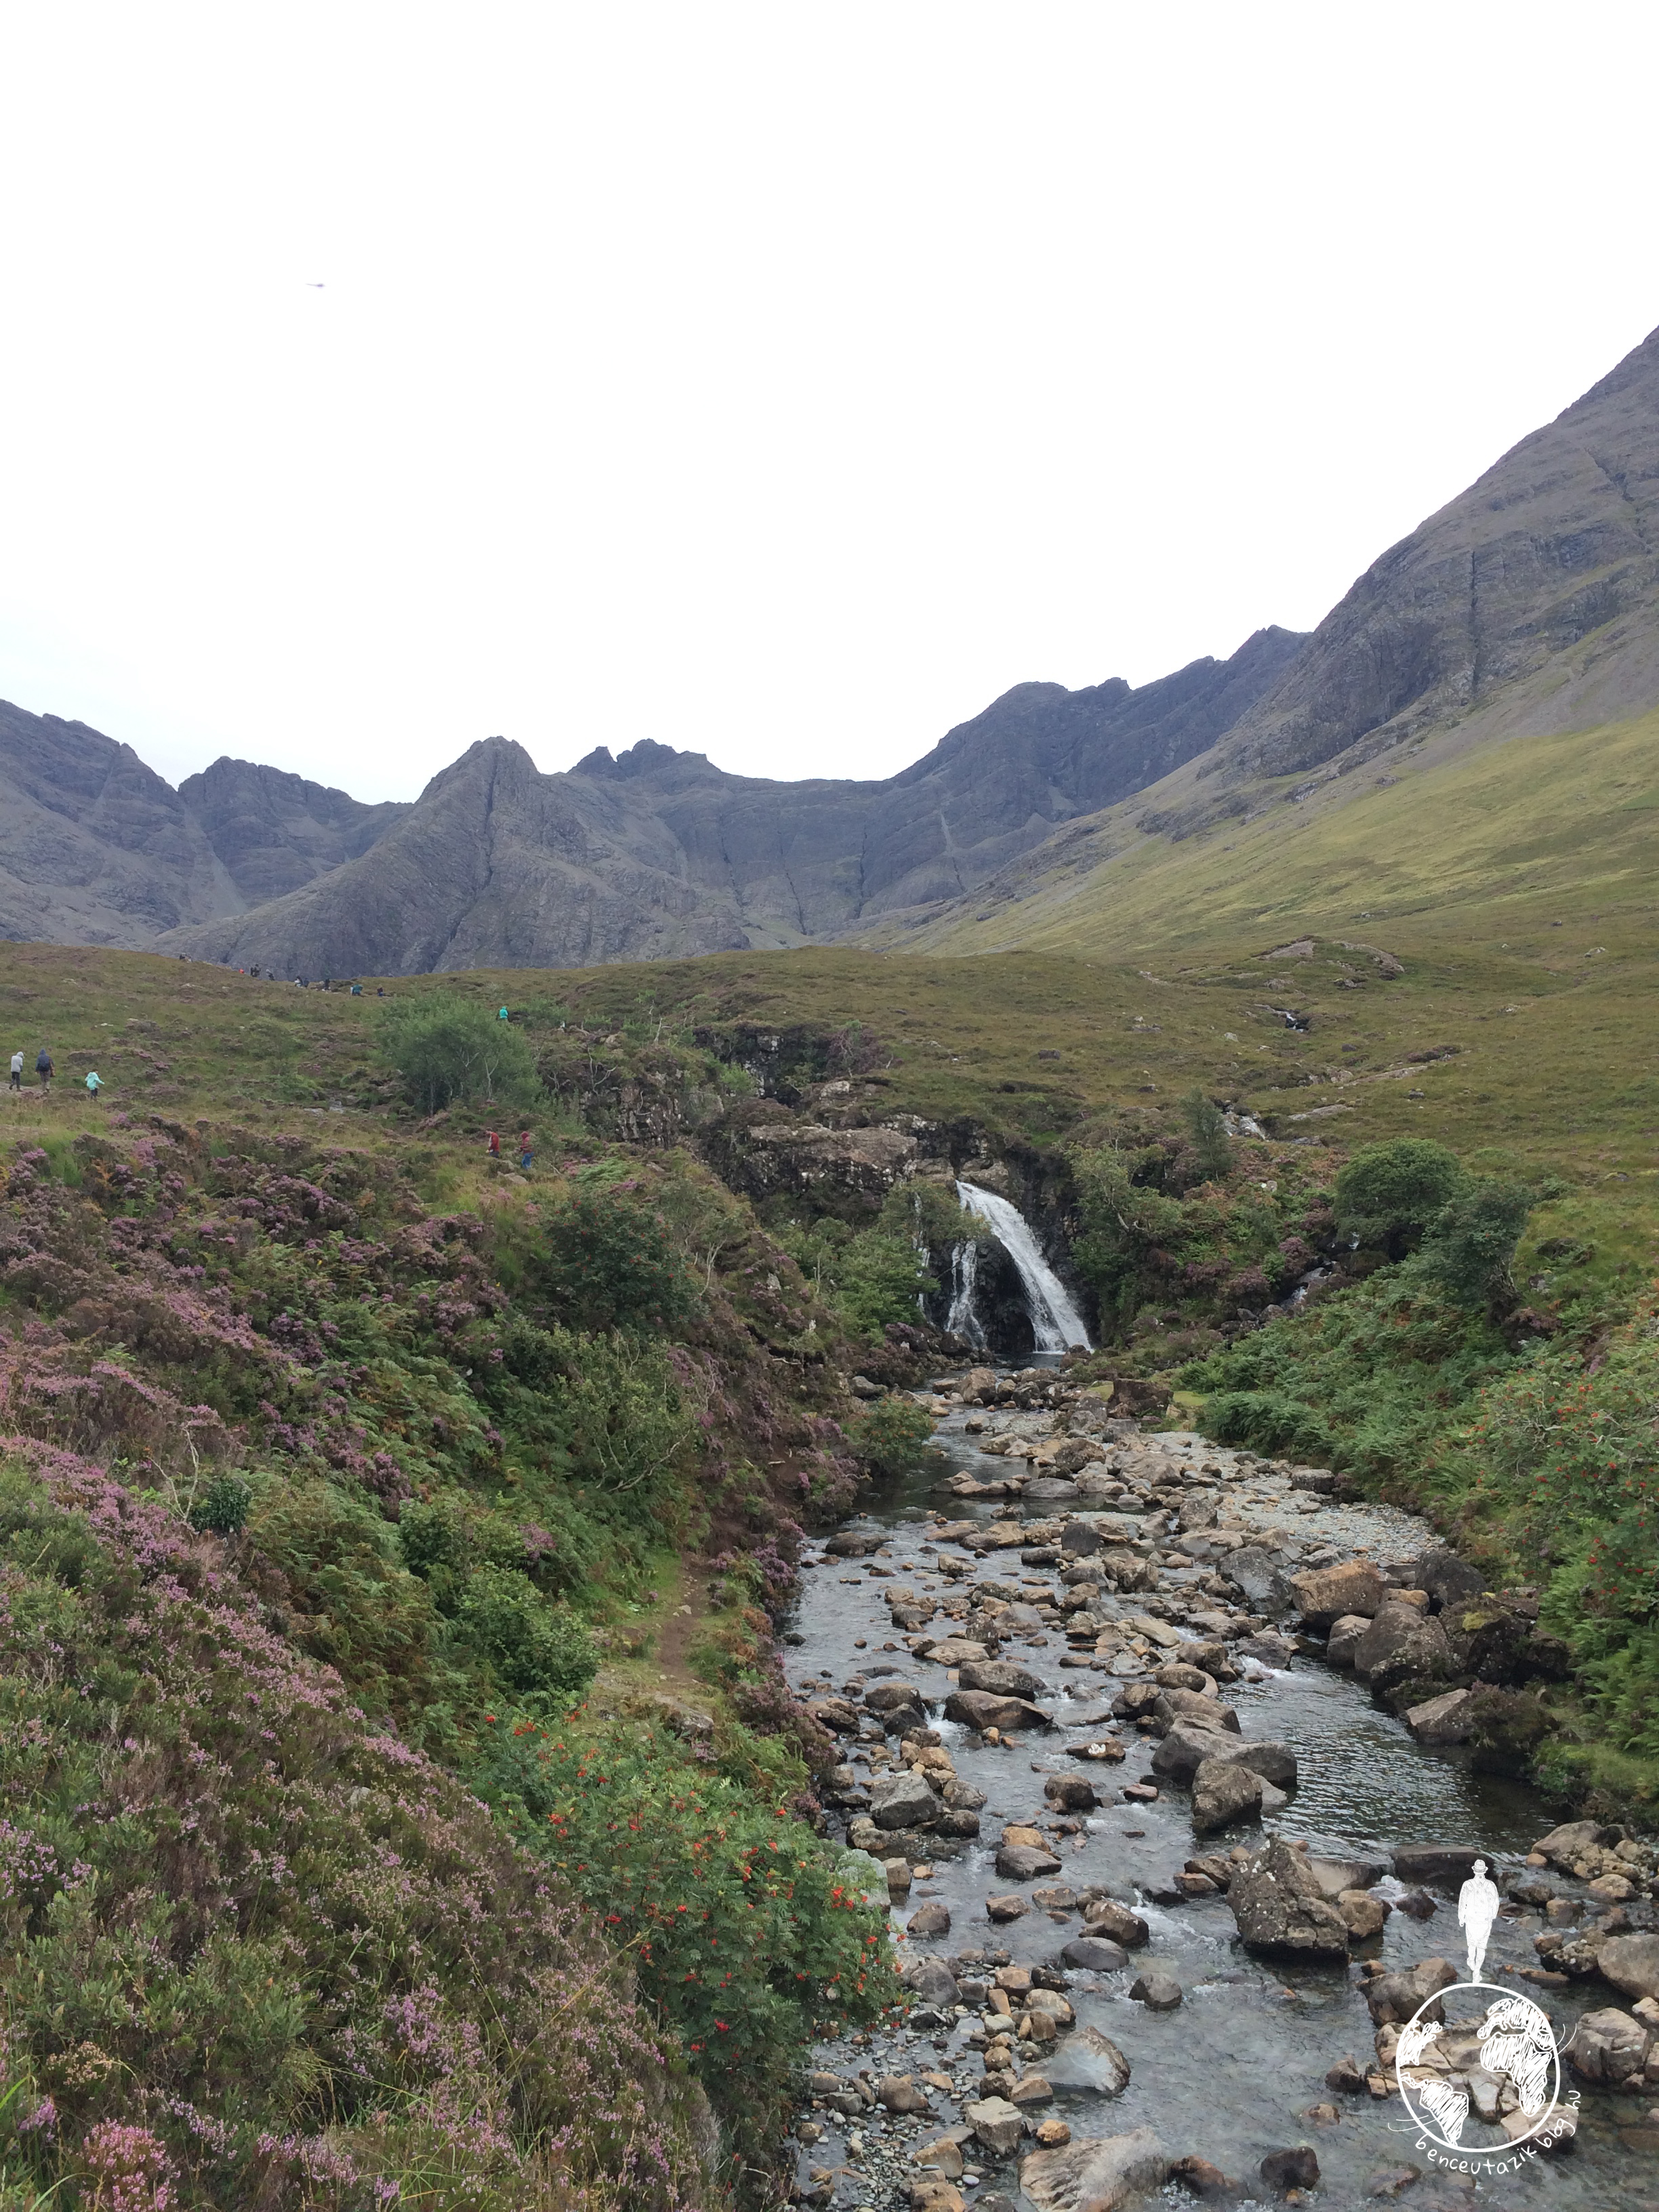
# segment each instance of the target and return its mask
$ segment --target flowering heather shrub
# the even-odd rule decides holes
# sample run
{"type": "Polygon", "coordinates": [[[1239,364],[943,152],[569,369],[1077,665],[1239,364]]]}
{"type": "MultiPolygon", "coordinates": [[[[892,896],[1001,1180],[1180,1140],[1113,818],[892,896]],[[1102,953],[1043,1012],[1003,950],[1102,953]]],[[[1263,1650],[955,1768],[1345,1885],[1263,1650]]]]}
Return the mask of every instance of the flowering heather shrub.
{"type": "Polygon", "coordinates": [[[183,2205],[355,2212],[420,2179],[419,2202],[564,2211],[690,2206],[708,2201],[688,2142],[696,2103],[595,1920],[556,1873],[519,1849],[458,1781],[362,1717],[333,1671],[307,1661],[260,1625],[258,1603],[222,1566],[217,1546],[75,1456],[14,1439],[0,1474],[0,2048],[5,2162],[45,2187],[77,2175],[82,2206],[142,2212],[183,2205]]]}
{"type": "Polygon", "coordinates": [[[763,2142],[775,2121],[797,2056],[817,2023],[869,2021],[902,1997],[884,1917],[863,1905],[863,1886],[799,1822],[781,1797],[769,1802],[703,1766],[661,1727],[597,1721],[580,1713],[556,1729],[502,1718],[482,1758],[478,1779],[487,1796],[513,1808],[517,1832],[602,1913],[636,1960],[641,1989],[678,2030],[693,2067],[738,2140],[763,2142]]]}
{"type": "MultiPolygon", "coordinates": [[[[486,1715],[511,1707],[545,1721],[589,1678],[602,1636],[659,1578],[665,1548],[698,1549],[717,1528],[729,1602],[708,1647],[744,1753],[717,1782],[769,1836],[806,1801],[804,1765],[826,1753],[786,1690],[769,1633],[794,1584],[795,1512],[845,1507],[861,1477],[838,1425],[835,1330],[807,1331],[805,1286],[734,1200],[704,1199],[690,1165],[642,1178],[616,1160],[581,1188],[647,1225],[652,1268],[698,1267],[675,1344],[640,1326],[584,1334],[551,1294],[540,1201],[514,1199],[489,1218],[431,1210],[383,1156],[231,1130],[211,1139],[158,1121],[116,1144],[106,1133],[14,1160],[0,1220],[0,1420],[34,1478],[0,1541],[15,1537],[0,1626],[0,1720],[21,1719],[0,1753],[0,2033],[9,2024],[16,2094],[0,2120],[0,2154],[46,2180],[88,2173],[82,2149],[100,2122],[153,2135],[172,2166],[139,2178],[186,2203],[363,2209],[386,2201],[581,2209],[698,2201],[682,2136],[701,2095],[684,2066],[705,2067],[752,2160],[763,2148],[759,2100],[684,2015],[611,1971],[624,1917],[603,1928],[521,1856],[413,1741],[468,1773],[486,1715]],[[441,2026],[393,2048],[389,2012],[435,1990],[441,2026]]],[[[774,1988],[769,2085],[797,2063],[813,2002],[774,1988]]],[[[824,1885],[834,1858],[791,1818],[781,1832],[824,1885]]],[[[760,1916],[792,1957],[783,1906],[760,1916]]],[[[581,1879],[605,1902],[598,1860],[581,1879]]]]}

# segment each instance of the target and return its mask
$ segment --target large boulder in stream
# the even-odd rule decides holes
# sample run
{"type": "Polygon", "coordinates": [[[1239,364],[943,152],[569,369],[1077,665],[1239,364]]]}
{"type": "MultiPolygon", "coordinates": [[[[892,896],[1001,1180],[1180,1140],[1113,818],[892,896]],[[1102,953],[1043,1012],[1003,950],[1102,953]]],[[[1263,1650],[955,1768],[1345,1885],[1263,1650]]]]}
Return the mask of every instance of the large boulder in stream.
{"type": "Polygon", "coordinates": [[[963,1662],[959,1669],[959,1680],[962,1689],[990,1692],[997,1696],[1031,1701],[1042,1694],[1046,1686],[1041,1679],[1026,1668],[1009,1661],[987,1661],[963,1662]]]}
{"type": "Polygon", "coordinates": [[[1055,2051],[1043,2058],[1044,2076],[1054,2089],[1088,2091],[1108,2097],[1119,2096],[1127,2087],[1132,2075],[1129,2062],[1111,2039],[1086,2023],[1061,2041],[1055,2051]]]}
{"type": "Polygon", "coordinates": [[[1407,1681],[1443,1680],[1458,1671],[1451,1644],[1439,1618],[1414,1607],[1391,1600],[1382,1607],[1368,1630],[1354,1646],[1352,1663],[1356,1674],[1376,1691],[1382,1691],[1407,1681]]]}
{"type": "Polygon", "coordinates": [[[870,1786],[870,1814],[878,1827],[889,1831],[931,1827],[936,1824],[941,1809],[940,1802],[921,1772],[910,1770],[875,1778],[870,1786]]]}
{"type": "Polygon", "coordinates": [[[1275,1837],[1261,1853],[1237,1869],[1226,1893],[1245,1948],[1255,1953],[1308,1958],[1346,1959],[1349,1931],[1340,1912],[1325,1898],[1304,1855],[1275,1837]]]}
{"type": "Polygon", "coordinates": [[[1062,1863],[1051,1853],[1040,1848],[1028,1845],[1004,1845],[998,1850],[995,1860],[995,1871],[1003,1880],[1024,1882],[1060,1872],[1062,1863]]]}
{"type": "Polygon", "coordinates": [[[1224,1747],[1239,1740],[1220,1728],[1206,1725],[1196,1720],[1183,1719],[1175,1723],[1158,1745],[1151,1759],[1152,1771],[1161,1778],[1188,1784],[1206,1761],[1217,1757],[1224,1747]]]}
{"type": "Polygon", "coordinates": [[[1614,1936],[1601,1943],[1597,1953],[1597,1967],[1602,1977],[1629,1996],[1659,2000],[1659,1934],[1614,1936]]]}
{"type": "Polygon", "coordinates": [[[1387,1588],[1376,1567],[1366,1562],[1352,1560],[1328,1568],[1305,1571],[1289,1577],[1289,1588],[1304,1627],[1315,1632],[1328,1631],[1344,1615],[1375,1616],[1385,1601],[1387,1588]]]}
{"type": "Polygon", "coordinates": [[[994,1727],[1000,1732],[1014,1732],[1033,1729],[1045,1729],[1052,1725],[1052,1716],[1025,1699],[981,1691],[958,1689],[953,1692],[945,1703],[944,1717],[981,1734],[994,1727]]]}
{"type": "Polygon", "coordinates": [[[1150,2128],[1140,2128],[1123,2135],[1103,2138],[1080,2138],[1060,2148],[1038,2151],[1023,2160],[1019,2172],[1019,2188],[1037,2212],[1117,2212],[1137,2198],[1160,2190],[1172,2170],[1174,2158],[1150,2128]]]}
{"type": "Polygon", "coordinates": [[[1147,1709],[1152,1718],[1166,1729],[1179,1720],[1191,1721],[1199,1726],[1239,1733],[1241,1725],[1237,1710],[1214,1694],[1194,1689],[1170,1686],[1163,1688],[1147,1709]]]}
{"type": "Polygon", "coordinates": [[[1200,1833],[1212,1832],[1242,1819],[1260,1819],[1263,1784],[1261,1777],[1245,1766],[1208,1758],[1200,1765],[1194,1778],[1191,1811],[1194,1829],[1200,1833]]]}

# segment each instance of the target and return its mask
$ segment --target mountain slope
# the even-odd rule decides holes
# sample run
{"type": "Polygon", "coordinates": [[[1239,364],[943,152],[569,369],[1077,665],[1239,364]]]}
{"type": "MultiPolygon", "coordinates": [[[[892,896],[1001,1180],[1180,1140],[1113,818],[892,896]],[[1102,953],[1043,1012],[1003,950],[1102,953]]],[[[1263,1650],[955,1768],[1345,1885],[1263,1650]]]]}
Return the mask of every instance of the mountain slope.
{"type": "Polygon", "coordinates": [[[179,925],[234,914],[360,855],[407,806],[371,805],[280,771],[223,758],[173,790],[132,750],[83,724],[33,714],[0,701],[0,939],[98,944],[136,950],[179,925]]]}
{"type": "Polygon", "coordinates": [[[1651,855],[1643,808],[1659,704],[1659,331],[1553,423],[1532,434],[1364,574],[1269,688],[1213,747],[1134,798],[1065,828],[951,908],[860,929],[860,941],[963,952],[1031,945],[1109,953],[1190,940],[1221,914],[1324,921],[1427,910],[1533,888],[1557,897],[1584,882],[1617,878],[1632,890],[1651,855]]]}
{"type": "Polygon", "coordinates": [[[1659,330],[1581,398],[1510,450],[1470,487],[1382,556],[1326,617],[1277,682],[1237,720],[1195,779],[1224,787],[1369,757],[1457,717],[1474,718],[1480,736],[1585,728],[1629,717],[1659,704],[1659,330]]]}
{"type": "Polygon", "coordinates": [[[1260,631],[1224,664],[1207,659],[1139,690],[1117,682],[1073,693],[1054,684],[1019,686],[899,775],[881,782],[770,780],[729,775],[699,756],[645,740],[617,759],[600,747],[565,774],[542,776],[522,748],[500,737],[472,746],[358,858],[252,911],[169,935],[165,948],[293,975],[409,974],[488,965],[566,965],[800,944],[893,911],[930,908],[980,884],[1063,823],[1138,789],[1151,777],[1209,747],[1273,681],[1301,642],[1291,632],[1260,631]]]}
{"type": "Polygon", "coordinates": [[[241,902],[200,827],[177,793],[131,750],[81,723],[33,714],[0,701],[0,937],[134,946],[149,942],[158,932],[233,909],[241,902]]]}
{"type": "Polygon", "coordinates": [[[179,786],[179,798],[202,829],[241,899],[251,905],[283,895],[364,853],[388,827],[410,811],[406,803],[369,805],[283,771],[224,757],[179,786]]]}

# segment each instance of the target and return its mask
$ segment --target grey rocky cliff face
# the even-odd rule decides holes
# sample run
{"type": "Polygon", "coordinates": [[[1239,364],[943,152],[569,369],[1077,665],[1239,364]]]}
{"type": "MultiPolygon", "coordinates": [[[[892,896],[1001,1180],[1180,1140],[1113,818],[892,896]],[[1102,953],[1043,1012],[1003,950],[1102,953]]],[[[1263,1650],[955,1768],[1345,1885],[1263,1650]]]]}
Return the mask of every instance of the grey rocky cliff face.
{"type": "Polygon", "coordinates": [[[178,794],[131,750],[81,723],[34,714],[0,701],[0,938],[125,946],[143,945],[163,931],[222,913],[241,902],[222,875],[208,839],[178,794]]]}
{"type": "Polygon", "coordinates": [[[1463,492],[1379,558],[1321,623],[1275,684],[1235,722],[1203,770],[1223,781],[1313,770],[1358,748],[1359,758],[1435,723],[1503,699],[1504,733],[1582,728],[1644,711],[1659,702],[1659,330],[1553,422],[1530,434],[1463,492]]]}
{"type": "Polygon", "coordinates": [[[410,811],[406,804],[366,805],[342,792],[274,769],[223,757],[179,786],[178,796],[202,829],[240,896],[250,906],[284,895],[365,852],[385,831],[410,811]]]}

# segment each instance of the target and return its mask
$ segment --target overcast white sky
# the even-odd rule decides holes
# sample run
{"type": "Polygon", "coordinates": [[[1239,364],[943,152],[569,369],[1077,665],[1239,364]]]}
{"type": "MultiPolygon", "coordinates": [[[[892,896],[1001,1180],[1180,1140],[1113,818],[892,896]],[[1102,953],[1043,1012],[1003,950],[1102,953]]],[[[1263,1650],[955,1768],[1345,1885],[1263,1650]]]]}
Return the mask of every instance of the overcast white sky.
{"type": "Polygon", "coordinates": [[[228,750],[376,797],[407,797],[477,736],[509,733],[547,769],[649,736],[769,775],[890,774],[1018,680],[1147,680],[1273,622],[1310,628],[1377,553],[1599,376],[1659,320],[1650,102],[1659,45],[1651,4],[986,5],[969,0],[458,5],[120,3],[9,9],[0,27],[0,697],[94,723],[175,779],[228,750]]]}

